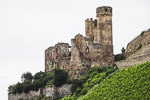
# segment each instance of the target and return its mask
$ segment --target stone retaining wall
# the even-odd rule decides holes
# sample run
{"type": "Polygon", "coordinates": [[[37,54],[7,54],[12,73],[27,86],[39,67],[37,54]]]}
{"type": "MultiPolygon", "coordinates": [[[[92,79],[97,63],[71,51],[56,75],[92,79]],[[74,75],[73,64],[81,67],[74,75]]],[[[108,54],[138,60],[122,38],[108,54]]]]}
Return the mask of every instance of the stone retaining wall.
{"type": "Polygon", "coordinates": [[[71,86],[73,85],[69,85],[67,84],[60,87],[51,86],[53,87],[47,87],[44,89],[40,89],[37,91],[30,91],[30,92],[26,94],[25,93],[17,94],[19,93],[15,94],[8,94],[8,100],[37,100],[37,98],[40,94],[43,95],[47,95],[45,96],[52,98],[49,100],[53,100],[53,98],[58,98],[59,99],[67,96],[71,96],[72,92],[71,91],[71,86]]]}

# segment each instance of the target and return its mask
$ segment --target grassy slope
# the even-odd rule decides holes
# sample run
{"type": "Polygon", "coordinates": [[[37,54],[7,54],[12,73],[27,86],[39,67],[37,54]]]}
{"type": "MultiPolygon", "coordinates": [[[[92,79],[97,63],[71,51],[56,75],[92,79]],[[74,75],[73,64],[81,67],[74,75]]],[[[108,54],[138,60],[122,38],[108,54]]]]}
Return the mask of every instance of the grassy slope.
{"type": "Polygon", "coordinates": [[[105,80],[100,84],[95,86],[97,88],[92,88],[86,95],[78,99],[81,100],[146,100],[150,99],[150,62],[146,62],[148,63],[141,64],[137,66],[133,66],[126,69],[120,70],[105,80]]]}
{"type": "Polygon", "coordinates": [[[85,75],[79,79],[74,81],[73,84],[73,91],[74,89],[73,96],[71,97],[66,97],[61,100],[75,100],[81,96],[85,95],[93,86],[100,84],[103,80],[104,79],[110,74],[114,72],[116,69],[116,67],[107,67],[103,68],[97,67],[93,67],[95,68],[92,68],[88,71],[86,75],[85,75]]]}

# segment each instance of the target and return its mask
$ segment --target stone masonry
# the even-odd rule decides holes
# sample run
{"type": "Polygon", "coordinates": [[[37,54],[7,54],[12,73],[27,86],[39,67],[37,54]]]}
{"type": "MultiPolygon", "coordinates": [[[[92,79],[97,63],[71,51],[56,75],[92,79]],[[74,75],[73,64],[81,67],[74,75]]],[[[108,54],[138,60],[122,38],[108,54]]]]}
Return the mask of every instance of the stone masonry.
{"type": "Polygon", "coordinates": [[[78,34],[74,37],[76,38],[71,39],[71,46],[68,45],[70,44],[64,43],[59,43],[54,46],[55,47],[50,47],[46,50],[45,51],[45,71],[49,71],[53,69],[54,68],[59,68],[64,69],[69,72],[70,77],[72,78],[76,78],[80,77],[83,73],[91,67],[100,67],[113,66],[114,62],[113,48],[112,35],[112,8],[107,6],[102,6],[104,7],[99,7],[96,9],[96,13],[97,19],[93,20],[92,18],[85,20],[85,37],[80,34],[78,34]],[[70,50],[71,47],[71,52],[70,50]]]}
{"type": "Polygon", "coordinates": [[[53,87],[47,87],[44,89],[40,89],[37,91],[31,91],[28,93],[27,94],[25,93],[17,94],[19,93],[15,94],[8,94],[8,100],[37,100],[37,97],[40,95],[44,95],[50,98],[50,99],[47,100],[58,100],[62,98],[67,96],[71,96],[72,94],[71,89],[71,85],[69,84],[65,84],[67,85],[63,85],[60,87],[51,86],[53,87]]]}
{"type": "MultiPolygon", "coordinates": [[[[127,67],[136,65],[150,61],[150,29],[146,31],[142,34],[141,34],[134,39],[129,43],[128,44],[127,49],[126,47],[126,52],[122,55],[126,56],[126,59],[124,60],[122,60],[114,63],[118,66],[119,69],[125,68],[127,67]],[[141,46],[141,47],[138,51],[137,49],[140,44],[141,46]]],[[[115,55],[116,60],[119,56],[120,55],[115,55]]]]}

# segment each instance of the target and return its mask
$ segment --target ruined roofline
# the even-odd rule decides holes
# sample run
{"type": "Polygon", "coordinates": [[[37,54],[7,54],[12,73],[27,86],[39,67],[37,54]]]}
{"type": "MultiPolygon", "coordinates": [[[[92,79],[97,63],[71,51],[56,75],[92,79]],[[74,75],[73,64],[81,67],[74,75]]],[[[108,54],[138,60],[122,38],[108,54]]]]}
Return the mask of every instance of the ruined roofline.
{"type": "Polygon", "coordinates": [[[64,44],[69,46],[70,49],[72,47],[68,44],[70,43],[65,43],[61,42],[60,44],[59,42],[53,46],[48,47],[45,51],[52,48],[56,47],[58,45],[63,45],[64,44]]]}

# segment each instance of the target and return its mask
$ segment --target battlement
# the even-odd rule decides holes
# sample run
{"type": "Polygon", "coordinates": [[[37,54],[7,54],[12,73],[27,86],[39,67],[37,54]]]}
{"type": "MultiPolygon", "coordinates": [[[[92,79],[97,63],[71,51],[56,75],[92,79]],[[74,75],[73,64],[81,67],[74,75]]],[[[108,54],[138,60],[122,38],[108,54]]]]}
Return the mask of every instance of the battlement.
{"type": "Polygon", "coordinates": [[[108,6],[101,6],[103,7],[98,7],[96,10],[96,15],[97,17],[104,16],[112,16],[112,8],[108,6]]]}

